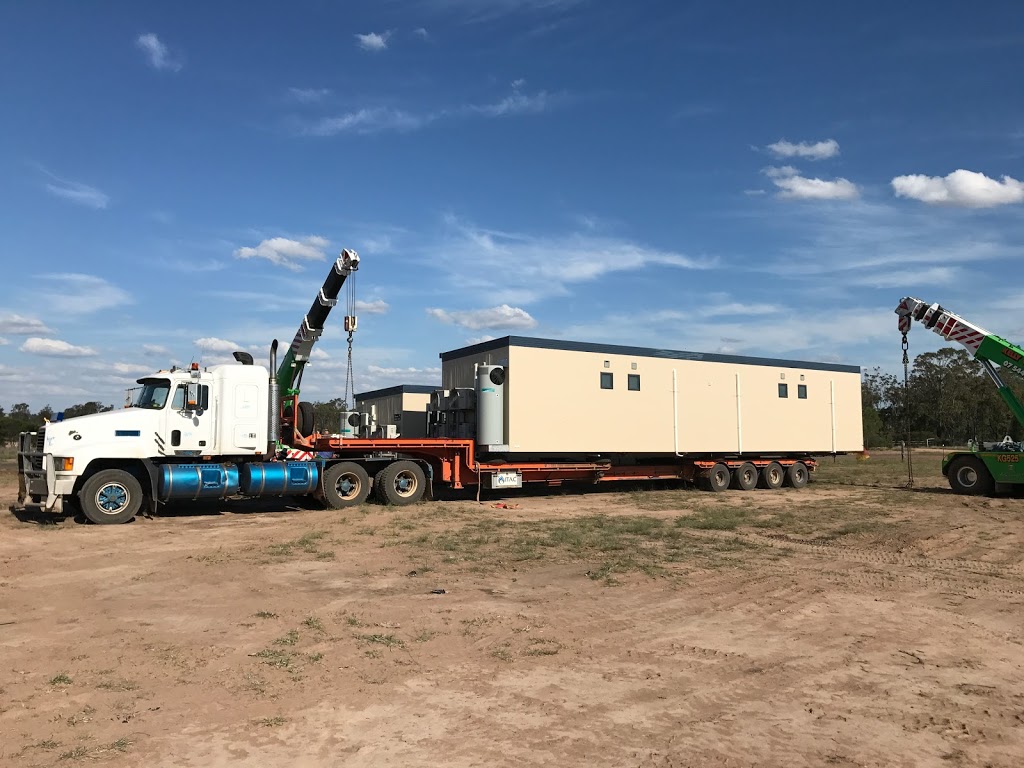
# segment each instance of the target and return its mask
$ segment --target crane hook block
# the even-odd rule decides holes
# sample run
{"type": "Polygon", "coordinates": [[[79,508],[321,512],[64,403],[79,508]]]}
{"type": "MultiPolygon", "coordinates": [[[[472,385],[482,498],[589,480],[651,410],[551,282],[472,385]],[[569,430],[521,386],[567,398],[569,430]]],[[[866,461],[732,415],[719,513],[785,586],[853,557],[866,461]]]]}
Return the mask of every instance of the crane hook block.
{"type": "Polygon", "coordinates": [[[350,333],[356,331],[357,325],[357,316],[346,316],[344,319],[344,330],[350,333]]]}

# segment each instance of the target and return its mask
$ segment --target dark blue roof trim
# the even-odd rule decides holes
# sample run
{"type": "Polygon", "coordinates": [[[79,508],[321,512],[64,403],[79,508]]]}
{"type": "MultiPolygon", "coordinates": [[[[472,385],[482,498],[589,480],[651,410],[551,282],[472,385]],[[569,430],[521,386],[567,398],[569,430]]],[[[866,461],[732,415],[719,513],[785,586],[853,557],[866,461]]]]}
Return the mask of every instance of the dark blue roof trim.
{"type": "Polygon", "coordinates": [[[358,401],[379,398],[399,394],[429,394],[440,388],[439,384],[435,386],[425,385],[398,385],[362,393],[355,394],[355,399],[358,401]]]}
{"type": "Polygon", "coordinates": [[[855,373],[859,374],[862,369],[858,366],[768,358],[693,352],[617,345],[555,340],[517,336],[507,336],[458,349],[441,353],[440,358],[444,362],[507,347],[519,347],[612,354],[629,356],[766,366],[770,367],[855,373]]]}

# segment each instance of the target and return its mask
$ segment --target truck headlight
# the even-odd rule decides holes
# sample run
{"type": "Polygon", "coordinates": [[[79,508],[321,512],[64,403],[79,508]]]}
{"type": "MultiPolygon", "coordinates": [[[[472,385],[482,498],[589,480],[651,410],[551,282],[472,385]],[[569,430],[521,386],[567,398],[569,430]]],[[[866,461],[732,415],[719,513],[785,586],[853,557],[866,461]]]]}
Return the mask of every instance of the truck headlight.
{"type": "Polygon", "coordinates": [[[55,471],[61,472],[69,472],[73,471],[74,459],[73,457],[54,457],[53,459],[55,471]]]}

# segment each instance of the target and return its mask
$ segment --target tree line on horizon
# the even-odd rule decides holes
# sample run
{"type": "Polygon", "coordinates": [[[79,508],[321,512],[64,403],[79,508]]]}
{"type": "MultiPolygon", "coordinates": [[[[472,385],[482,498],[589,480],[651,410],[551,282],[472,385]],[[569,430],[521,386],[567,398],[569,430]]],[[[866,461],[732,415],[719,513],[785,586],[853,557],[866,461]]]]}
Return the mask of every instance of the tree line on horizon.
{"type": "MultiPolygon", "coordinates": [[[[892,447],[909,438],[912,445],[931,444],[942,446],[964,445],[971,439],[997,441],[1008,435],[1018,440],[1024,439],[1024,432],[979,364],[962,348],[943,348],[937,351],[916,355],[909,373],[909,387],[905,387],[903,377],[876,368],[862,372],[862,405],[865,448],[892,447]]],[[[58,411],[48,405],[35,412],[25,403],[16,403],[8,411],[0,406],[0,444],[15,443],[20,432],[35,430],[47,420],[55,420],[58,411]]],[[[344,403],[340,397],[329,400],[313,402],[317,428],[329,432],[338,431],[344,403]]],[[[63,408],[64,419],[112,410],[114,406],[92,401],[63,408]]],[[[1004,371],[1002,379],[1024,401],[1024,380],[1004,371]]]]}

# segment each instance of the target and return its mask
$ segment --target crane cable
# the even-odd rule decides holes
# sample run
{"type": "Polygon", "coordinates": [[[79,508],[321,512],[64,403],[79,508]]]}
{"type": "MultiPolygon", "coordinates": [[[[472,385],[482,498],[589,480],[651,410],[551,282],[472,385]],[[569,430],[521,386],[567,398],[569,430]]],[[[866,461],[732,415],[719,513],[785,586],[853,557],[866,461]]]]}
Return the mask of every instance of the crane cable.
{"type": "Polygon", "coordinates": [[[908,475],[907,482],[904,487],[910,489],[914,487],[914,477],[912,460],[911,433],[910,397],[908,339],[905,329],[902,334],[902,359],[904,370],[904,413],[906,433],[906,455],[908,475]]]}
{"type": "MultiPolygon", "coordinates": [[[[355,277],[354,271],[348,277],[346,284],[346,308],[345,327],[348,332],[347,339],[347,365],[343,404],[345,409],[349,409],[350,401],[350,392],[354,400],[355,394],[353,367],[353,338],[356,327],[355,312],[355,293],[354,289],[355,277]]],[[[350,404],[354,407],[354,401],[350,404]]]]}

